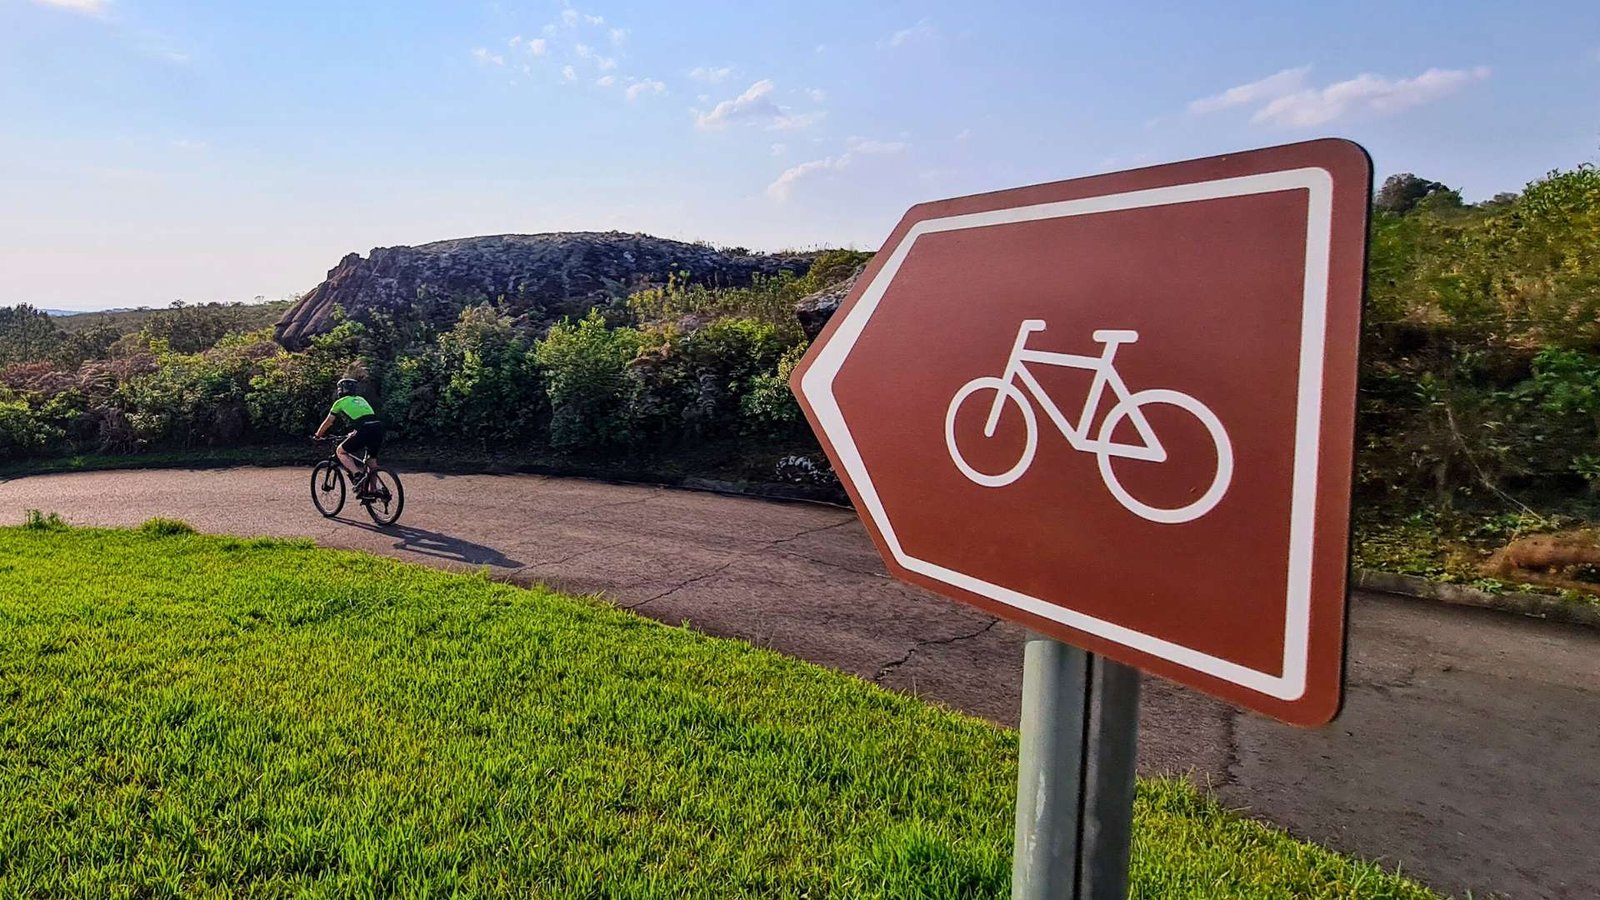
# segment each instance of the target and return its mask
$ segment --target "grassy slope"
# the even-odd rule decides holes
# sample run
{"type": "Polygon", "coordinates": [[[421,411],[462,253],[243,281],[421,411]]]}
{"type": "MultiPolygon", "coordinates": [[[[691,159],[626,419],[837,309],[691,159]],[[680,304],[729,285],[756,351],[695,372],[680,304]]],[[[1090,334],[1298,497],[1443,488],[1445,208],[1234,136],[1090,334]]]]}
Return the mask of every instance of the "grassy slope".
{"type": "MultiPolygon", "coordinates": [[[[603,605],[296,543],[93,530],[0,529],[0,895],[156,896],[242,888],[252,895],[413,896],[458,892],[557,897],[778,896],[983,897],[1007,895],[1016,735],[778,654],[653,623],[603,605]]],[[[1224,812],[1179,782],[1141,785],[1134,870],[1139,897],[1431,897],[1423,888],[1224,812]]]]}

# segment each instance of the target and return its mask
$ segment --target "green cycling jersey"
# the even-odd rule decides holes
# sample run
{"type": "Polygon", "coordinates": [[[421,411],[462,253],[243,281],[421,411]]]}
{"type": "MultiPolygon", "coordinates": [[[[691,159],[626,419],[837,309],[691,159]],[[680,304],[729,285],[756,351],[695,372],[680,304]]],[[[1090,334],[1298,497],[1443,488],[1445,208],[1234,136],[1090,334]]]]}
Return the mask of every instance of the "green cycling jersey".
{"type": "Polygon", "coordinates": [[[338,398],[331,407],[330,414],[343,416],[352,424],[358,423],[370,418],[374,418],[376,414],[370,403],[362,397],[353,394],[338,398]]]}

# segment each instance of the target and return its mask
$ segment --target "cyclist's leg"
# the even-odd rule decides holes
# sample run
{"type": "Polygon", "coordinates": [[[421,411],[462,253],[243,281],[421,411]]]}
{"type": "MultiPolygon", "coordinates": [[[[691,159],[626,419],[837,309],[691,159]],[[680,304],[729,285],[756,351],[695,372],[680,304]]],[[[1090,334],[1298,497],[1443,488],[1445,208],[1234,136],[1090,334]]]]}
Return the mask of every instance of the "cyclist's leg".
{"type": "Polygon", "coordinates": [[[362,449],[359,432],[353,431],[335,447],[335,453],[341,465],[347,474],[353,476],[362,470],[353,455],[362,449]]]}
{"type": "Polygon", "coordinates": [[[378,468],[378,454],[382,451],[385,434],[385,428],[382,421],[368,423],[363,429],[362,442],[367,452],[366,465],[367,485],[377,485],[372,479],[378,468]]]}

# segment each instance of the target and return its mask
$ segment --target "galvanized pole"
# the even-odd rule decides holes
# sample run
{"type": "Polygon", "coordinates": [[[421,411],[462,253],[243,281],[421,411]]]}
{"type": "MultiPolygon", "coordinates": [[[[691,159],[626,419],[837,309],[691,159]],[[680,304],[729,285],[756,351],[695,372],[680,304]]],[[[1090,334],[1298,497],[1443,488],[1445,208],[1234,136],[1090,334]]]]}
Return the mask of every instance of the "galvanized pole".
{"type": "Polygon", "coordinates": [[[1139,676],[1135,670],[1047,638],[1035,637],[1025,647],[1024,676],[1012,896],[1016,900],[1121,900],[1126,897],[1136,753],[1139,676]]]}

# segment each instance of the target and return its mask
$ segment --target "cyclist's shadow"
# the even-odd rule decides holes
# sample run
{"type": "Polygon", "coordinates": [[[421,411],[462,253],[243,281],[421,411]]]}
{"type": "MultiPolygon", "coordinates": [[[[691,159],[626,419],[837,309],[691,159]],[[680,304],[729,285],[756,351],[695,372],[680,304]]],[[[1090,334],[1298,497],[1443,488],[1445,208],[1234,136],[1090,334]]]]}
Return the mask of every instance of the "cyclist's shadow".
{"type": "Polygon", "coordinates": [[[343,523],[379,534],[399,538],[393,549],[474,566],[489,566],[499,568],[521,568],[524,564],[508,557],[496,549],[436,532],[404,525],[381,527],[370,523],[340,518],[343,523]]]}

